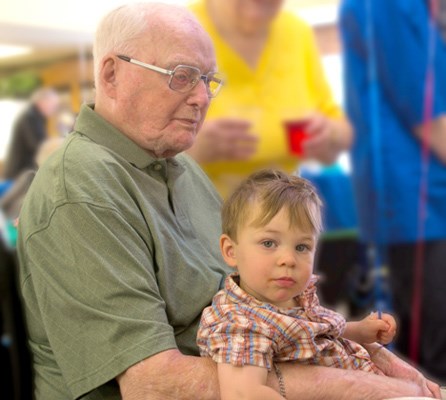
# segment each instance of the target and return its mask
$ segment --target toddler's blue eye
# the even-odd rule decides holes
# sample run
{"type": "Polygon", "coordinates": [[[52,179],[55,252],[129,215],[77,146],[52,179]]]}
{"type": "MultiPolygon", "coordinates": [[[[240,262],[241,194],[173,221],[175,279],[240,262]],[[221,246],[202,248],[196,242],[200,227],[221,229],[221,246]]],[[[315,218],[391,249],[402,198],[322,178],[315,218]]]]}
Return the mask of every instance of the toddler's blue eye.
{"type": "Polygon", "coordinates": [[[296,250],[299,252],[302,252],[308,249],[308,246],[303,244],[298,245],[296,246],[296,250]]]}

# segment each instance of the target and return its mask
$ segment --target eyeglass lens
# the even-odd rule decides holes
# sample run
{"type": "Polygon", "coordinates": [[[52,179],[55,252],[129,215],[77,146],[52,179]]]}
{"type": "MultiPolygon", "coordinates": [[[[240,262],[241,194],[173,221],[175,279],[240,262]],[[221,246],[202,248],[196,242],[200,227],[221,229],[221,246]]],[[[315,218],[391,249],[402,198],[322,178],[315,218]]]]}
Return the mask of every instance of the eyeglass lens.
{"type": "MultiPolygon", "coordinates": [[[[170,84],[171,89],[182,92],[190,90],[197,85],[200,79],[202,79],[200,70],[194,67],[186,66],[177,66],[174,70],[174,72],[171,77],[170,84]]],[[[219,77],[214,77],[214,74],[210,73],[205,81],[209,93],[213,98],[218,92],[222,83],[222,79],[217,78],[219,77]]]]}
{"type": "Polygon", "coordinates": [[[200,71],[192,67],[182,66],[177,66],[174,70],[174,72],[171,78],[170,85],[171,89],[179,91],[184,91],[190,89],[196,85],[200,78],[200,71]]]}
{"type": "Polygon", "coordinates": [[[209,90],[212,96],[215,97],[218,93],[220,90],[223,83],[223,79],[221,77],[214,74],[210,74],[209,76],[208,74],[208,82],[209,90]]]}

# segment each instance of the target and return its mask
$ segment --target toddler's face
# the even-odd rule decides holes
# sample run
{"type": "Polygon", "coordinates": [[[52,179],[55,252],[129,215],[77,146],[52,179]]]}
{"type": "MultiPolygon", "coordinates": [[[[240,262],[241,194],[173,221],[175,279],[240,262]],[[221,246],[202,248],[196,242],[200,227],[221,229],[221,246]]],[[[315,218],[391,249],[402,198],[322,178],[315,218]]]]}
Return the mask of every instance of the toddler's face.
{"type": "Polygon", "coordinates": [[[257,213],[254,208],[252,218],[245,226],[239,228],[237,235],[237,243],[226,237],[222,237],[222,251],[226,261],[229,265],[237,268],[240,275],[240,287],[260,301],[271,303],[279,307],[291,307],[295,305],[293,298],[304,291],[312,274],[317,241],[315,233],[300,230],[299,227],[290,228],[288,210],[281,210],[266,226],[258,227],[253,226],[251,222],[255,220],[257,213]]]}

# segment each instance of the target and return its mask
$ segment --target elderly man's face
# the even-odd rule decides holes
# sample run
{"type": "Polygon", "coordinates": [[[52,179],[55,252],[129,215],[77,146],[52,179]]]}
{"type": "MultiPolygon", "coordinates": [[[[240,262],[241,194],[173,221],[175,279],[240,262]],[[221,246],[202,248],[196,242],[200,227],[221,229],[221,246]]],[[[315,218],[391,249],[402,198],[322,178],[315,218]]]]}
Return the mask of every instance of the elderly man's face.
{"type": "MultiPolygon", "coordinates": [[[[187,149],[193,144],[195,137],[203,122],[210,102],[205,84],[202,80],[190,91],[186,93],[181,93],[168,88],[169,76],[145,69],[139,66],[117,59],[117,74],[119,78],[117,82],[116,99],[120,129],[141,147],[159,158],[169,157],[187,149]]],[[[215,70],[215,58],[213,48],[209,38],[200,31],[190,29],[187,35],[185,32],[170,33],[156,41],[141,41],[137,53],[127,55],[143,62],[171,70],[180,64],[193,66],[199,68],[203,74],[215,70]]]]}

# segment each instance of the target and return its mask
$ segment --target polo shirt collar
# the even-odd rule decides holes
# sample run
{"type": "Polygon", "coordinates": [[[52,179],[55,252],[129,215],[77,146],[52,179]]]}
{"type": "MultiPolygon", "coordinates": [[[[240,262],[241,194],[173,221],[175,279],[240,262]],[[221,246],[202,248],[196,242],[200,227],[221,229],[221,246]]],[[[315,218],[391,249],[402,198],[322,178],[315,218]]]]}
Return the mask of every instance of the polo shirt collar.
{"type": "Polygon", "coordinates": [[[82,106],[74,127],[74,130],[86,136],[95,142],[110,149],[138,168],[143,169],[155,162],[159,163],[164,161],[155,158],[149,154],[126,136],[102,117],[94,111],[94,104],[82,105],[82,106]]]}

